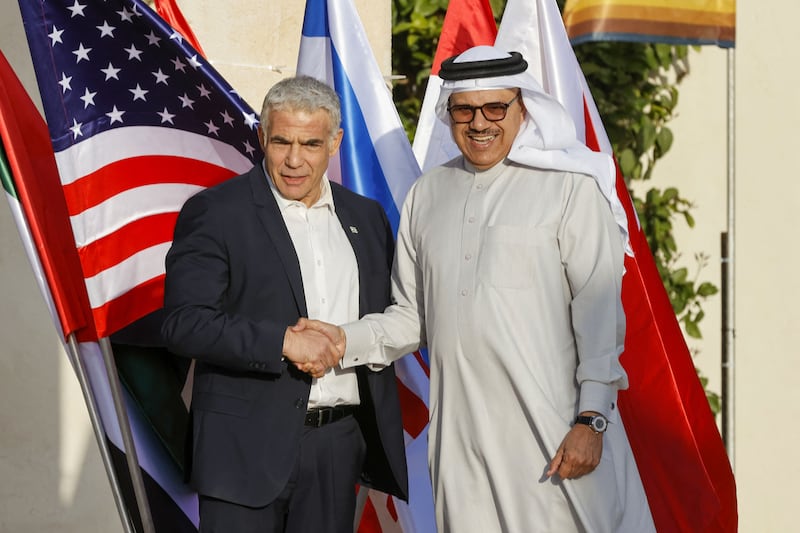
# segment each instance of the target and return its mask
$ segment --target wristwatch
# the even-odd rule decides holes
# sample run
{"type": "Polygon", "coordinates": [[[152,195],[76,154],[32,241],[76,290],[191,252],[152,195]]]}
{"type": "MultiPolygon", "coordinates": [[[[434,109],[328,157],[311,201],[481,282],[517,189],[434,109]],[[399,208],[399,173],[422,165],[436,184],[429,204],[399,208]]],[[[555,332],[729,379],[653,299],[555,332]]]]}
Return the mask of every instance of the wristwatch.
{"type": "Polygon", "coordinates": [[[607,430],[608,426],[608,420],[605,416],[601,415],[595,415],[593,416],[577,416],[575,420],[575,424],[582,424],[587,425],[596,433],[603,433],[607,430]]]}

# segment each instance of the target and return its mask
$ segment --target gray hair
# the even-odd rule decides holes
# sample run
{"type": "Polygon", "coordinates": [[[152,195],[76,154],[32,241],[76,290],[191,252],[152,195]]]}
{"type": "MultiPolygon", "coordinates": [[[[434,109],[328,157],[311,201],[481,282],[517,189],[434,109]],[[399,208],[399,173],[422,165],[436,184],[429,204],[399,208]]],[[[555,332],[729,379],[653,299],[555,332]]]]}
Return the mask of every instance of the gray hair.
{"type": "Polygon", "coordinates": [[[280,110],[314,112],[322,109],[328,113],[330,120],[330,137],[334,138],[339,129],[341,121],[341,113],[339,97],[331,87],[312,77],[302,75],[283,79],[271,87],[266,96],[263,103],[260,118],[262,130],[266,132],[269,126],[269,115],[271,110],[280,110]]]}

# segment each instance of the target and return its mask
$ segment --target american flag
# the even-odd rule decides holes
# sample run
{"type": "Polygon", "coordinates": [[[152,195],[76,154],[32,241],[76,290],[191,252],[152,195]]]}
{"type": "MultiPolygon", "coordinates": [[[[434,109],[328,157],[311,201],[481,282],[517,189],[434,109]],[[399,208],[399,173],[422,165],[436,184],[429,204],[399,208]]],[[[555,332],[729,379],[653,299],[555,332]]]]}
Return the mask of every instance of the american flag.
{"type": "Polygon", "coordinates": [[[39,87],[98,335],[104,337],[163,306],[164,257],[171,243],[174,222],[184,201],[197,191],[247,170],[261,157],[256,132],[257,116],[200,54],[141,0],[19,0],[39,87]]]}

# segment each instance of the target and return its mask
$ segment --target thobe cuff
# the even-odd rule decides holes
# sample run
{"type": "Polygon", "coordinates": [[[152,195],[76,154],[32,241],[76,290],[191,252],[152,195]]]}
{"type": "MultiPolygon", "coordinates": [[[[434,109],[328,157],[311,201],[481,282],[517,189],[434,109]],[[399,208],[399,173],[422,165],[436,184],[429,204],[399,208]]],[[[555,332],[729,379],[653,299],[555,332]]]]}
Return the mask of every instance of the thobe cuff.
{"type": "Polygon", "coordinates": [[[578,412],[594,411],[599,413],[610,419],[616,415],[617,387],[603,383],[594,381],[583,381],[580,387],[580,396],[578,412]]]}
{"type": "Polygon", "coordinates": [[[372,370],[378,371],[387,365],[368,360],[369,353],[376,342],[369,324],[363,321],[356,321],[341,326],[345,333],[346,343],[346,349],[343,357],[340,362],[341,368],[349,368],[365,364],[372,370]]]}

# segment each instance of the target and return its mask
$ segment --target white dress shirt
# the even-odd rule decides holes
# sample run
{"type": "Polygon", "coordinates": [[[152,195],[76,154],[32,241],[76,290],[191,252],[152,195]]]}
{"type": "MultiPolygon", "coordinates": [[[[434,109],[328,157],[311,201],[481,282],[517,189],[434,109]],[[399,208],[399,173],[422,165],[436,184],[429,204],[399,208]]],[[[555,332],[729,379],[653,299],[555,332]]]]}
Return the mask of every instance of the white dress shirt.
{"type": "MultiPolygon", "coordinates": [[[[330,185],[327,176],[323,176],[321,184],[322,190],[320,198],[310,208],[301,202],[284,198],[277,189],[271,179],[267,178],[289,233],[299,261],[307,309],[309,318],[339,324],[357,320],[359,313],[359,288],[358,265],[351,245],[336,214],[330,185]]],[[[312,381],[308,408],[342,405],[356,405],[360,403],[357,379],[354,368],[342,369],[337,366],[328,370],[323,377],[312,381]]]]}

